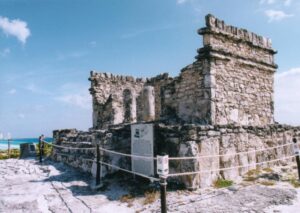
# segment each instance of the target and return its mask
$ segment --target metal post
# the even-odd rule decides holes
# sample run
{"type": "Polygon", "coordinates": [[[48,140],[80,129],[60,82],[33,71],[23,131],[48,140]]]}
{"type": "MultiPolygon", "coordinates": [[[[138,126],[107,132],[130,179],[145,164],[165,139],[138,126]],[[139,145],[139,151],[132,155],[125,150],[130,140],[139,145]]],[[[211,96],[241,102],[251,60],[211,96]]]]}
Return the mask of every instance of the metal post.
{"type": "Polygon", "coordinates": [[[42,162],[43,158],[42,160],[43,156],[43,147],[42,143],[44,142],[40,141],[39,144],[39,152],[40,150],[39,157],[39,162],[42,163],[42,162]]]}
{"type": "Polygon", "coordinates": [[[10,139],[8,139],[8,158],[10,158],[10,139]]]}
{"type": "Polygon", "coordinates": [[[10,157],[10,142],[12,138],[12,137],[10,133],[7,133],[7,137],[8,147],[7,154],[9,159],[10,157]]]}
{"type": "Polygon", "coordinates": [[[161,213],[167,213],[167,209],[166,196],[167,183],[166,178],[165,176],[160,176],[160,183],[159,181],[160,185],[161,205],[161,213]]]}
{"type": "Polygon", "coordinates": [[[100,159],[100,153],[99,146],[97,143],[96,148],[96,157],[97,161],[96,165],[97,163],[96,172],[96,186],[99,186],[100,184],[100,172],[101,168],[100,159]]]}
{"type": "Polygon", "coordinates": [[[296,138],[293,138],[294,146],[294,152],[296,156],[296,160],[298,173],[298,181],[300,181],[300,162],[299,153],[299,149],[298,145],[297,140],[296,138]]]}

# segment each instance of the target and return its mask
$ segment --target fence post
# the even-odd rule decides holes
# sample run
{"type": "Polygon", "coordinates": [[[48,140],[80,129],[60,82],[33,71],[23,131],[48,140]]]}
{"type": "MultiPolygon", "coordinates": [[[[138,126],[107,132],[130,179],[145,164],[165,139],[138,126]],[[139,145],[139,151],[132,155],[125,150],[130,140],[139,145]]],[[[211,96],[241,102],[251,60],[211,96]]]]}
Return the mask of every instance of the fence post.
{"type": "Polygon", "coordinates": [[[161,201],[161,213],[167,213],[167,206],[166,197],[167,181],[166,182],[167,178],[163,176],[160,176],[160,193],[161,197],[160,195],[161,201]]]}
{"type": "Polygon", "coordinates": [[[161,209],[161,213],[167,213],[167,204],[166,200],[167,186],[167,179],[169,172],[169,164],[168,155],[160,156],[158,154],[157,159],[157,174],[159,175],[160,179],[159,184],[160,182],[160,187],[161,209]]]}
{"type": "Polygon", "coordinates": [[[10,140],[12,139],[8,139],[8,158],[10,158],[10,140]]]}
{"type": "Polygon", "coordinates": [[[300,181],[300,162],[299,153],[299,149],[298,145],[297,140],[296,138],[293,138],[294,146],[294,154],[296,155],[296,159],[298,174],[298,181],[300,181]]]}
{"type": "Polygon", "coordinates": [[[96,171],[96,186],[99,186],[100,184],[100,172],[101,168],[100,159],[100,153],[99,146],[97,143],[96,147],[97,151],[96,149],[96,157],[97,161],[96,166],[97,164],[96,171]]]}
{"type": "Polygon", "coordinates": [[[42,163],[43,159],[43,154],[44,150],[43,149],[44,147],[42,143],[44,142],[42,141],[40,141],[39,144],[39,152],[40,150],[39,157],[39,162],[42,163]]]}

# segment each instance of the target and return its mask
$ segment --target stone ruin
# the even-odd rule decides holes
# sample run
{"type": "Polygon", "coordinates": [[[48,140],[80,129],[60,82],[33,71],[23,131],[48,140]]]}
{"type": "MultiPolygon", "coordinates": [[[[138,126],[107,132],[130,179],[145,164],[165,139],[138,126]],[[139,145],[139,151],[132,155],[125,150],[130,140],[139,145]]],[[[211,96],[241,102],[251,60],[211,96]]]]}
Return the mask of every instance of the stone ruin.
{"type": "MultiPolygon", "coordinates": [[[[100,143],[102,147],[125,153],[130,153],[131,147],[130,125],[134,123],[154,123],[154,154],[168,153],[170,157],[216,155],[229,154],[229,156],[214,158],[205,158],[196,160],[170,161],[170,173],[205,170],[215,170],[225,167],[241,166],[288,156],[292,153],[291,147],[272,149],[266,152],[254,152],[243,155],[230,155],[230,154],[275,146],[291,142],[292,137],[299,138],[300,128],[279,124],[274,121],[274,74],[278,66],[273,62],[276,51],[272,49],[270,40],[246,30],[228,25],[211,15],[206,15],[206,27],[199,29],[197,33],[203,36],[203,47],[198,49],[195,62],[183,68],[178,77],[171,77],[166,73],[150,78],[136,78],[129,76],[122,76],[91,71],[90,77],[91,85],[90,92],[93,98],[93,126],[87,133],[75,129],[54,131],[54,143],[67,146],[86,147],[93,147],[96,143],[100,143]]],[[[233,180],[255,167],[250,166],[223,171],[218,171],[176,178],[190,188],[204,187],[209,186],[219,177],[233,180]]],[[[83,158],[95,159],[95,151],[83,150],[62,150],[54,149],[53,158],[89,172],[93,171],[93,164],[83,158]]],[[[131,169],[130,161],[127,157],[105,156],[105,160],[124,168],[131,169]]],[[[116,171],[106,167],[104,174],[116,171]]]]}

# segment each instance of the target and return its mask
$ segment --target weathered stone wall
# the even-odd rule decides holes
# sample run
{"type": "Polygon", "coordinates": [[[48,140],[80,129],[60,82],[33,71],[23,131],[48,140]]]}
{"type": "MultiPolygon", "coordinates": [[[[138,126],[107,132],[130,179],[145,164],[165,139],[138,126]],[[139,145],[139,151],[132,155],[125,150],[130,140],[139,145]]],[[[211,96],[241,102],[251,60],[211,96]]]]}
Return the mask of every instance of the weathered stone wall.
{"type": "MultiPolygon", "coordinates": [[[[247,152],[290,143],[294,137],[300,140],[300,127],[296,127],[277,125],[271,125],[262,127],[244,126],[218,125],[167,125],[160,123],[156,123],[154,131],[155,135],[154,156],[164,153],[168,153],[169,157],[198,157],[210,155],[215,157],[185,160],[170,160],[170,173],[216,170],[223,168],[227,168],[239,166],[244,166],[246,167],[220,171],[214,171],[195,175],[191,175],[175,178],[185,184],[187,188],[207,187],[212,185],[214,181],[221,177],[230,180],[236,180],[250,170],[256,168],[256,166],[245,166],[247,165],[289,156],[293,154],[292,146],[286,146],[282,148],[273,149],[262,152],[254,152],[237,155],[233,155],[234,153],[247,152]],[[218,155],[228,155],[218,157],[218,155]]],[[[55,131],[54,144],[70,147],[95,147],[96,143],[100,144],[103,148],[129,154],[131,149],[131,140],[130,125],[123,125],[119,126],[115,126],[107,130],[89,132],[79,132],[75,130],[69,130],[55,131]]],[[[88,172],[95,173],[95,165],[84,159],[95,160],[95,150],[72,150],[55,148],[53,152],[53,158],[88,172]]],[[[107,163],[131,170],[131,158],[105,152],[101,152],[102,160],[107,163]]],[[[102,177],[117,170],[103,165],[102,172],[102,177]]],[[[269,167],[275,164],[282,163],[292,163],[292,159],[285,161],[281,161],[262,165],[261,167],[269,167]]]]}
{"type": "Polygon", "coordinates": [[[90,80],[91,82],[91,87],[90,91],[93,97],[93,128],[96,129],[106,128],[110,125],[115,124],[130,122],[137,122],[136,106],[136,102],[137,96],[141,93],[145,80],[141,79],[136,79],[132,77],[128,76],[117,76],[107,73],[99,73],[91,72],[90,80]]]}
{"type": "Polygon", "coordinates": [[[95,157],[95,150],[86,150],[83,148],[90,148],[94,147],[93,142],[92,144],[93,138],[92,132],[87,132],[79,131],[75,129],[66,129],[62,130],[57,130],[53,131],[53,144],[65,147],[78,148],[80,149],[75,149],[59,148],[53,147],[52,154],[52,159],[61,162],[65,163],[73,167],[81,169],[83,171],[90,173],[92,166],[92,162],[87,161],[86,159],[93,160],[95,157]]]}
{"type": "MultiPolygon", "coordinates": [[[[187,188],[194,188],[211,186],[216,179],[221,178],[231,180],[237,180],[249,170],[256,168],[256,166],[245,166],[247,165],[281,158],[287,156],[293,155],[292,145],[281,148],[272,149],[262,152],[253,152],[245,154],[231,155],[236,153],[253,151],[281,145],[291,143],[293,137],[300,139],[300,127],[296,127],[277,125],[270,125],[262,127],[223,125],[200,125],[168,126],[160,125],[158,131],[160,140],[156,141],[159,152],[168,153],[170,157],[175,157],[179,156],[184,157],[192,156],[196,157],[207,156],[228,155],[217,157],[201,158],[193,160],[180,160],[182,161],[172,160],[170,162],[170,173],[217,170],[221,168],[227,168],[239,166],[242,167],[223,171],[215,171],[203,173],[196,175],[183,176],[180,180],[185,184],[187,188]]],[[[271,167],[275,164],[286,163],[292,163],[292,159],[288,159],[290,160],[260,165],[260,167],[271,167]]]]}
{"type": "Polygon", "coordinates": [[[203,35],[203,43],[204,47],[198,50],[199,55],[197,56],[198,60],[209,59],[210,64],[209,67],[211,95],[212,124],[221,124],[258,125],[265,125],[274,123],[273,95],[274,73],[277,67],[274,63],[274,55],[276,52],[272,49],[270,40],[247,31],[248,30],[241,29],[231,26],[225,25],[224,21],[219,20],[209,14],[206,18],[206,27],[199,30],[199,34],[203,35]]]}

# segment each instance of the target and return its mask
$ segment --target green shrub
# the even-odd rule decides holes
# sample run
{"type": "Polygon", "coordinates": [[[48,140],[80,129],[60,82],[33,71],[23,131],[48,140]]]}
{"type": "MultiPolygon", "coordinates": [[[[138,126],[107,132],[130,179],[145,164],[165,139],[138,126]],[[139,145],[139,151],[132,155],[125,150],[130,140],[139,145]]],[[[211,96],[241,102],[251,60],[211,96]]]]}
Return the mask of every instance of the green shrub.
{"type": "Polygon", "coordinates": [[[214,187],[217,188],[221,188],[228,187],[232,185],[233,185],[233,181],[231,180],[221,179],[219,179],[214,182],[214,187]]]}

